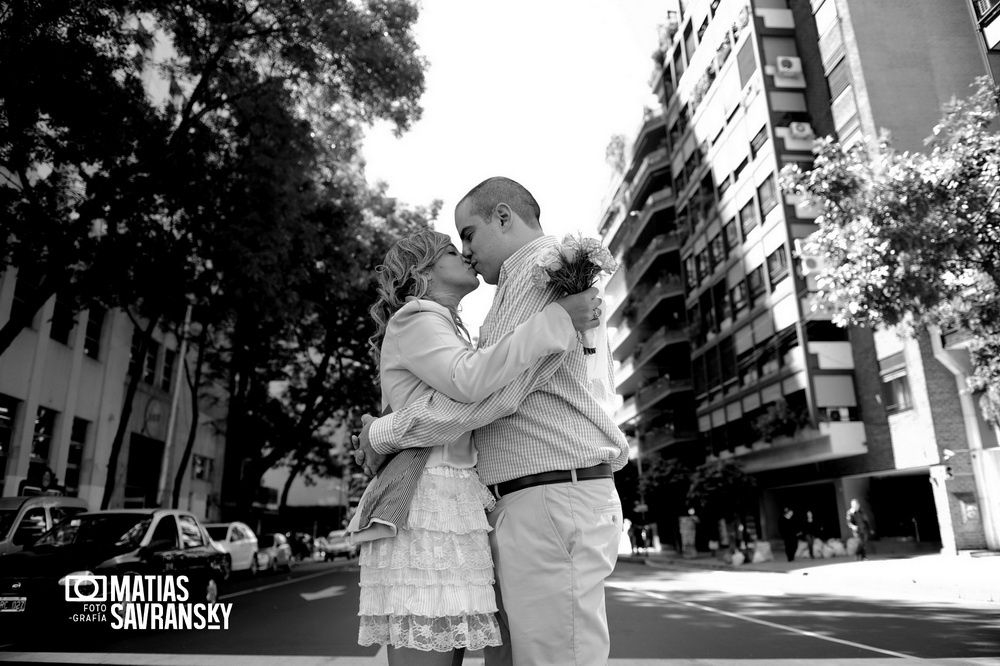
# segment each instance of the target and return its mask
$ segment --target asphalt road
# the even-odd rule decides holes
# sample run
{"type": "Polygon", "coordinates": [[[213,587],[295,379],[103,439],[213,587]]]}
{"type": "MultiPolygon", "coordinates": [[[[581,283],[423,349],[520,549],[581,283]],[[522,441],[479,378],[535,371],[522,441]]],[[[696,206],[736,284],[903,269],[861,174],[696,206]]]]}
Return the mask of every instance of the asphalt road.
{"type": "MultiPolygon", "coordinates": [[[[856,666],[891,663],[1000,664],[1000,608],[995,604],[889,599],[871,595],[849,597],[797,577],[771,573],[750,572],[661,570],[623,561],[608,585],[607,598],[613,642],[610,666],[655,666],[659,664],[849,664],[856,666]]],[[[230,581],[220,601],[234,603],[228,628],[211,631],[117,631],[104,638],[90,635],[70,641],[48,634],[40,641],[0,635],[0,662],[256,666],[266,664],[362,666],[386,663],[385,653],[356,645],[358,588],[358,574],[353,562],[299,564],[291,573],[230,581]]],[[[464,663],[474,666],[482,664],[482,653],[471,653],[464,663]]]]}

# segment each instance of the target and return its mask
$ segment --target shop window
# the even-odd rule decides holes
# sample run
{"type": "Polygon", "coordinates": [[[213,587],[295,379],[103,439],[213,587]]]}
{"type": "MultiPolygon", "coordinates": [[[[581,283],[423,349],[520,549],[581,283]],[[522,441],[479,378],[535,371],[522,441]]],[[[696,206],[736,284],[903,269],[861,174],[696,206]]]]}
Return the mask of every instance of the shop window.
{"type": "Polygon", "coordinates": [[[39,405],[36,417],[32,439],[30,457],[31,461],[36,462],[48,463],[57,412],[56,411],[39,405]]]}

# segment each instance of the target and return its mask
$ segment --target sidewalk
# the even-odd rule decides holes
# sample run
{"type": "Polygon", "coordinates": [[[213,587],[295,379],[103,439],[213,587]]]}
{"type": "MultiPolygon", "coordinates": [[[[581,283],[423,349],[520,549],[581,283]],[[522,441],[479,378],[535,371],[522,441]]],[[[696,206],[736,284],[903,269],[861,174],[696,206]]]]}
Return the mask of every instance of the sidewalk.
{"type": "Polygon", "coordinates": [[[912,598],[1000,603],[1000,553],[947,555],[939,554],[892,555],[874,555],[865,561],[857,561],[852,557],[787,561],[782,557],[771,561],[734,566],[708,553],[700,553],[694,558],[684,558],[672,551],[650,552],[645,556],[619,555],[619,560],[644,562],[650,566],[667,569],[702,569],[726,571],[765,572],[809,577],[809,581],[837,591],[889,594],[912,598]]]}

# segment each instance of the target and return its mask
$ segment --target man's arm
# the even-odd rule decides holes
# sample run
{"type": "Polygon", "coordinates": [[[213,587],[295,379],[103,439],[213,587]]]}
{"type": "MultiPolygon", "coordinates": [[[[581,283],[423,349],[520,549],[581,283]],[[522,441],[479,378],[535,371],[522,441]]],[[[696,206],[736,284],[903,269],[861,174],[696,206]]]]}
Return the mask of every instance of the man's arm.
{"type": "Polygon", "coordinates": [[[406,408],[366,424],[359,436],[361,450],[368,456],[368,450],[381,455],[387,455],[406,448],[432,446],[455,440],[462,433],[491,423],[497,419],[514,413],[525,397],[549,381],[561,365],[565,354],[553,354],[542,359],[512,382],[479,403],[460,403],[432,390],[419,398],[406,408]]]}

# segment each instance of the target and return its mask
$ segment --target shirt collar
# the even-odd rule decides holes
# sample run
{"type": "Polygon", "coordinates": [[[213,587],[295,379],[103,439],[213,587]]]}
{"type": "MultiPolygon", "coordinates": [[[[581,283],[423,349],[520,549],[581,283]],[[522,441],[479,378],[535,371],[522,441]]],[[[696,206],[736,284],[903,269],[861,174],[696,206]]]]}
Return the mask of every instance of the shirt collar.
{"type": "Polygon", "coordinates": [[[504,261],[501,268],[498,280],[498,286],[504,283],[512,272],[516,272],[525,266],[529,260],[535,257],[540,250],[553,246],[557,244],[557,239],[553,236],[546,235],[538,238],[530,242],[523,246],[504,261]]]}

